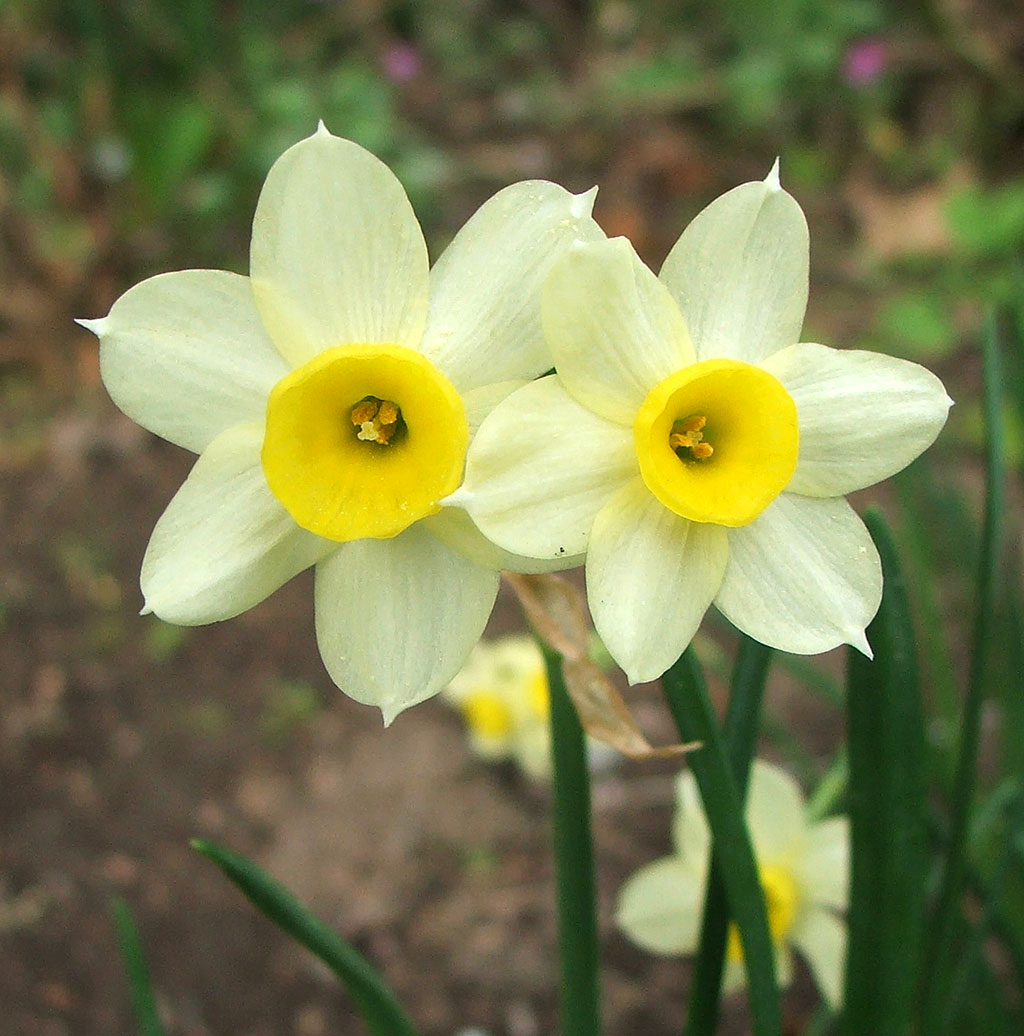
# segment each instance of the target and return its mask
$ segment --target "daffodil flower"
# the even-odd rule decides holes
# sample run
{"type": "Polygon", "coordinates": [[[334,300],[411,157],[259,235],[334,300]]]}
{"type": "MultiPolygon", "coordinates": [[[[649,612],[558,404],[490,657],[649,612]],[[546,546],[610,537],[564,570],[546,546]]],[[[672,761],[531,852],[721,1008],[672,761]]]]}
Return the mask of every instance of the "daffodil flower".
{"type": "MultiPolygon", "coordinates": [[[[849,866],[849,826],[846,818],[834,817],[814,824],[808,820],[801,789],[785,771],[757,759],[753,766],[745,814],[759,870],[776,956],[776,972],[780,987],[790,983],[793,973],[791,947],[805,958],[826,1000],[835,1008],[841,1001],[847,930],[841,916],[848,904],[849,866]]],[[[673,826],[674,855],[659,859],[636,872],[619,891],[616,922],[634,943],[652,952],[669,955],[694,953],[698,947],[710,853],[710,833],[692,772],[686,771],[677,780],[677,808],[673,826]]],[[[734,925],[729,931],[724,987],[729,992],[745,983],[741,943],[734,925]]]]}
{"type": "Polygon", "coordinates": [[[529,776],[539,778],[550,775],[549,691],[544,658],[535,640],[528,636],[507,636],[491,641],[481,640],[473,649],[466,664],[444,692],[445,698],[459,709],[464,717],[471,746],[482,758],[493,761],[514,759],[529,776]]]}
{"type": "Polygon", "coordinates": [[[147,429],[201,456],[157,524],[143,561],[141,581],[147,609],[168,621],[188,625],[227,619],[252,607],[300,571],[314,564],[316,628],[320,651],[331,677],[350,697],[381,707],[386,721],[441,689],[457,671],[484,628],[496,594],[499,568],[531,564],[493,549],[462,512],[439,504],[461,481],[467,444],[484,414],[502,397],[551,366],[540,324],[539,289],[553,262],[575,240],[603,236],[589,216],[593,195],[575,197],[550,182],[521,182],[493,196],[464,227],[431,271],[421,230],[399,180],[375,156],[321,128],[283,154],[269,171],[254,217],[249,278],[222,271],[188,270],[150,278],[125,293],[104,319],[83,322],[101,338],[101,376],[118,407],[147,429]]]}
{"type": "Polygon", "coordinates": [[[808,289],[808,231],[798,203],[780,187],[777,165],[765,181],[745,184],[717,199],[687,226],[656,279],[623,238],[579,243],[555,266],[542,297],[543,325],[558,372],[514,392],[485,419],[470,449],[463,486],[449,500],[464,505],[484,534],[506,549],[546,559],[586,552],[587,595],[597,632],[632,683],[657,678],[681,654],[712,601],[734,625],[762,643],[795,653],[817,653],[847,642],[870,654],[864,630],[881,601],[880,560],[864,525],[842,497],[901,470],[936,438],[951,403],[938,379],[916,364],[869,352],[837,350],[799,341],[808,289]]]}

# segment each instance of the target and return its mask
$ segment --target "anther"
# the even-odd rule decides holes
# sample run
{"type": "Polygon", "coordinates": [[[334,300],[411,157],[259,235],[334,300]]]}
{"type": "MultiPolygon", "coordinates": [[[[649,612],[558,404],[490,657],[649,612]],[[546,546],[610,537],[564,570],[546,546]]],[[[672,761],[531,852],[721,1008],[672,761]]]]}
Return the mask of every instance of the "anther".
{"type": "Polygon", "coordinates": [[[350,411],[350,420],[357,429],[356,437],[361,441],[387,445],[398,430],[401,413],[399,407],[394,402],[371,397],[358,402],[350,411]]]}
{"type": "Polygon", "coordinates": [[[697,460],[705,460],[713,454],[714,450],[711,444],[703,441],[703,429],[707,423],[706,417],[702,415],[693,415],[675,422],[669,436],[669,444],[672,449],[677,452],[682,449],[689,449],[693,458],[697,460]]]}

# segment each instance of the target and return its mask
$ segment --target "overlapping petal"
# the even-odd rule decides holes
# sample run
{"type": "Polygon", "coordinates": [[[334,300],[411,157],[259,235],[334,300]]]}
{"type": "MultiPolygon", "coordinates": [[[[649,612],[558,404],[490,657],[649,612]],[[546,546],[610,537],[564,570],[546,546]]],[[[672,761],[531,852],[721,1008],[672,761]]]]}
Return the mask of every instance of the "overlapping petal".
{"type": "Polygon", "coordinates": [[[691,522],[672,513],[657,500],[638,476],[617,492],[598,512],[591,532],[586,565],[589,604],[597,632],[632,684],[658,678],[681,654],[699,626],[705,612],[719,589],[728,557],[727,533],[723,527],[691,522]]]}
{"type": "Polygon", "coordinates": [[[467,222],[435,264],[430,275],[430,309],[421,349],[461,392],[496,381],[534,378],[552,366],[540,321],[540,288],[552,267],[574,241],[601,239],[604,235],[590,215],[596,191],[577,196],[547,181],[528,181],[512,185],[494,195],[467,222]]]}
{"type": "Polygon", "coordinates": [[[483,631],[495,599],[499,581],[498,572],[475,565],[434,537],[421,521],[393,539],[365,539],[347,543],[317,566],[315,589],[316,632],[321,656],[333,680],[350,698],[381,708],[386,725],[405,709],[435,694],[454,677],[483,631]]]}
{"type": "Polygon", "coordinates": [[[581,566],[584,561],[584,555],[576,555],[545,559],[533,558],[505,551],[483,535],[467,512],[460,507],[446,506],[437,513],[423,520],[426,527],[443,542],[469,560],[486,568],[530,574],[558,571],[581,566]]]}
{"type": "Polygon", "coordinates": [[[880,354],[864,351],[843,351],[811,343],[793,345],[772,355],[760,364],[780,380],[797,404],[800,427],[800,457],[789,491],[811,496],[839,496],[873,484],[901,470],[933,442],[943,426],[951,402],[938,378],[917,364],[880,354]]]}
{"type": "Polygon", "coordinates": [[[120,409],[139,424],[164,438],[198,454],[219,434],[237,423],[263,419],[268,392],[289,369],[264,331],[247,278],[221,271],[189,270],[153,276],[130,289],[116,301],[106,319],[81,322],[100,337],[101,373],[107,390],[120,409]]]}
{"type": "Polygon", "coordinates": [[[608,420],[631,427],[637,411],[652,388],[675,371],[694,362],[695,355],[685,323],[668,290],[640,260],[625,237],[575,245],[554,268],[544,290],[542,300],[544,328],[559,376],[567,390],[579,403],[608,420]]]}
{"type": "Polygon", "coordinates": [[[261,193],[254,218],[251,251],[251,276],[257,305],[276,347],[293,366],[301,365],[326,348],[343,344],[390,343],[418,349],[426,317],[428,289],[428,257],[421,230],[402,186],[386,165],[355,143],[331,135],[321,126],[317,133],[288,149],[272,166],[261,193]]]}
{"type": "Polygon", "coordinates": [[[299,528],[268,489],[260,463],[263,425],[253,423],[237,426],[221,434],[204,450],[189,476],[158,521],[143,560],[141,582],[147,610],[179,625],[196,625],[230,618],[256,605],[284,583],[337,546],[299,528]]]}
{"type": "Polygon", "coordinates": [[[479,429],[468,458],[463,486],[446,500],[466,509],[484,534],[505,549],[531,557],[556,559],[584,553],[594,517],[613,492],[638,472],[631,431],[597,417],[572,399],[554,375],[529,384],[498,405],[479,429]]]}
{"type": "Polygon", "coordinates": [[[809,239],[806,221],[798,203],[780,187],[775,170],[766,181],[743,184],[712,202],[688,225],[665,261],[659,276],[679,303],[699,359],[722,357],[753,363],[799,340],[808,294],[809,239]]]}
{"type": "Polygon", "coordinates": [[[880,604],[882,584],[881,567],[876,549],[862,521],[843,499],[816,499],[784,493],[750,525],[729,531],[730,557],[716,604],[729,621],[753,638],[784,651],[801,654],[818,653],[846,642],[870,654],[864,631],[880,604]]]}
{"type": "Polygon", "coordinates": [[[664,954],[694,953],[698,943],[703,903],[703,888],[683,862],[676,857],[665,857],[642,868],[633,875],[620,890],[616,918],[617,923],[634,943],[649,951],[664,954]]]}

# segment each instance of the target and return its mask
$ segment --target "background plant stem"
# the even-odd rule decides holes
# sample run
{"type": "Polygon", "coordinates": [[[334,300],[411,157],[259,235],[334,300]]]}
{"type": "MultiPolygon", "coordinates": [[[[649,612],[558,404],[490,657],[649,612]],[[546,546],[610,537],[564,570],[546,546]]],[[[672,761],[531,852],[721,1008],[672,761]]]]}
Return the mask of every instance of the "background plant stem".
{"type": "Polygon", "coordinates": [[[598,1036],[600,1029],[599,959],[596,914],[596,893],[590,815],[590,785],[585,736],[574,706],[565,688],[561,656],[542,643],[550,690],[550,720],[553,773],[553,828],[561,969],[561,1036],[598,1036]]]}

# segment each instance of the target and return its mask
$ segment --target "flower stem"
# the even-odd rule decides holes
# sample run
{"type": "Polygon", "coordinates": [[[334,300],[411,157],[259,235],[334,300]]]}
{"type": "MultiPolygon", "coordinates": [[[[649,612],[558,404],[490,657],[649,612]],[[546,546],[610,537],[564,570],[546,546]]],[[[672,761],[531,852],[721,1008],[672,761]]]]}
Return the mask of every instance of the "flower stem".
{"type": "MultiPolygon", "coordinates": [[[[691,1036],[714,1032],[717,1024],[729,920],[730,916],[725,885],[720,870],[717,852],[713,853],[704,903],[700,942],[690,994],[685,1034],[691,1036]]],[[[772,650],[744,635],[732,675],[730,699],[723,728],[725,746],[741,802],[745,799],[752,758],[756,748],[761,706],[772,650]]]]}
{"type": "Polygon", "coordinates": [[[596,893],[590,817],[590,785],[584,732],[564,682],[561,656],[542,643],[550,690],[550,721],[553,770],[553,825],[561,970],[561,1036],[597,1036],[600,1031],[600,1000],[598,982],[598,944],[596,914],[596,893]]]}
{"type": "Polygon", "coordinates": [[[699,740],[704,746],[689,756],[690,764],[698,783],[730,909],[739,929],[747,975],[754,1036],[780,1036],[781,1018],[775,972],[775,956],[758,869],[744,818],[742,801],[732,770],[729,754],[709,697],[702,672],[691,646],[663,677],[663,687],[669,707],[683,740],[699,740]]]}

